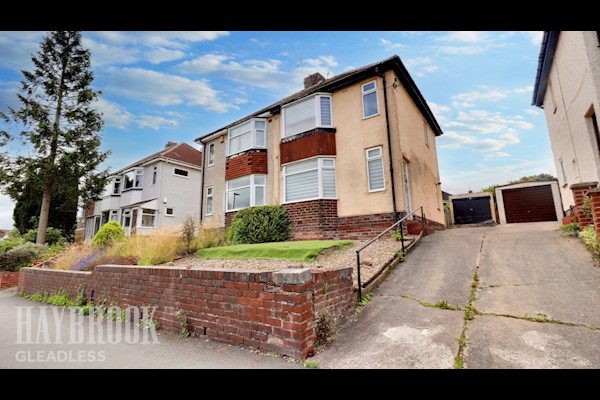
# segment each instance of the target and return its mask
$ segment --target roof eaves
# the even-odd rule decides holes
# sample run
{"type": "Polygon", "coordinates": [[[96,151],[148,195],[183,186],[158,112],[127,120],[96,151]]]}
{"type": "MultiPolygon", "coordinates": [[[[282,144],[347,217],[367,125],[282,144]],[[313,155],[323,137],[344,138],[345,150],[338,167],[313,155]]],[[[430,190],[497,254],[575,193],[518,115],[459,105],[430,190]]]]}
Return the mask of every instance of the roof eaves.
{"type": "Polygon", "coordinates": [[[532,105],[539,107],[543,106],[543,103],[547,87],[548,79],[553,61],[555,51],[557,44],[560,31],[545,31],[542,42],[538,61],[538,65],[532,99],[532,105]]]}

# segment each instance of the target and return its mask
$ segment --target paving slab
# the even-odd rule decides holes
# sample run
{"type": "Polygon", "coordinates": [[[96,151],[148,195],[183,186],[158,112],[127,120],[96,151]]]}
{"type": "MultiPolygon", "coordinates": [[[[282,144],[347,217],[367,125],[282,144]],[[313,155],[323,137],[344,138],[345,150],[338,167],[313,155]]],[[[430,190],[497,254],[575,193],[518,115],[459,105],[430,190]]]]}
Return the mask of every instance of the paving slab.
{"type": "Polygon", "coordinates": [[[340,331],[337,339],[327,350],[316,355],[312,360],[318,362],[321,368],[366,368],[370,369],[393,368],[426,368],[431,369],[452,368],[458,349],[458,340],[463,328],[463,312],[423,307],[413,300],[394,296],[376,295],[354,319],[346,324],[340,331]]]}
{"type": "Polygon", "coordinates": [[[544,369],[567,368],[600,368],[600,332],[584,328],[545,323],[538,323],[521,320],[499,317],[478,316],[469,323],[468,336],[469,343],[465,350],[465,367],[470,369],[491,368],[513,368],[544,369]]]}

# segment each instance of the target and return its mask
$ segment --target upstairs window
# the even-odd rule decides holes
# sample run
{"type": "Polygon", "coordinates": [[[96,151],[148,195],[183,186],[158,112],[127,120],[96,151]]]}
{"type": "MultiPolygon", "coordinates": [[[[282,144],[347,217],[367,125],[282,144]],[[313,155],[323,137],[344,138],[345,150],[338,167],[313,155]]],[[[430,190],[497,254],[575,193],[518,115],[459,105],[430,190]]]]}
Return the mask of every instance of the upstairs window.
{"type": "Polygon", "coordinates": [[[188,177],[189,172],[186,170],[178,168],[174,168],[174,175],[184,177],[188,177]]]}
{"type": "MultiPolygon", "coordinates": [[[[263,119],[253,119],[229,129],[228,142],[228,155],[230,155],[254,148],[265,148],[265,139],[266,121],[263,119]]],[[[210,164],[210,149],[209,151],[209,166],[210,164]]]]}
{"type": "Polygon", "coordinates": [[[252,206],[264,205],[265,181],[265,175],[249,175],[246,176],[227,181],[226,204],[226,211],[233,211],[252,206]]]}
{"type": "Polygon", "coordinates": [[[378,104],[377,91],[376,81],[372,81],[362,86],[362,92],[363,114],[363,118],[368,118],[379,114],[378,104]]]}
{"type": "Polygon", "coordinates": [[[284,136],[291,136],[300,133],[305,132],[318,127],[333,127],[331,95],[326,94],[319,94],[306,99],[301,100],[283,108],[283,118],[284,136]]]}
{"type": "Polygon", "coordinates": [[[155,185],[157,180],[157,167],[155,167],[157,166],[153,167],[152,184],[153,185],[155,185]]]}
{"type": "Polygon", "coordinates": [[[212,166],[214,165],[215,151],[215,143],[210,143],[208,147],[208,166],[212,166]]]}
{"type": "Polygon", "coordinates": [[[124,185],[123,190],[127,190],[135,188],[142,188],[143,180],[143,169],[137,169],[136,170],[132,170],[128,172],[124,175],[124,185]]]}
{"type": "Polygon", "coordinates": [[[119,194],[120,192],[121,182],[121,178],[116,178],[114,179],[113,188],[113,194],[119,194]]]}

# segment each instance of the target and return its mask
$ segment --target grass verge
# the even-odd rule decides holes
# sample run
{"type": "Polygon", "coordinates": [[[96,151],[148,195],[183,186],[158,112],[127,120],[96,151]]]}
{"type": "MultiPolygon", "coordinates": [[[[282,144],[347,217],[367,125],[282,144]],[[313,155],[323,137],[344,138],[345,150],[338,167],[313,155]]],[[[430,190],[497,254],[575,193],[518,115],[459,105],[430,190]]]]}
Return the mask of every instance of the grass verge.
{"type": "Polygon", "coordinates": [[[314,260],[323,249],[334,248],[347,249],[352,245],[352,241],[340,240],[315,240],[313,241],[279,242],[268,243],[235,245],[201,249],[195,253],[196,257],[203,259],[277,259],[310,262],[314,260]]]}

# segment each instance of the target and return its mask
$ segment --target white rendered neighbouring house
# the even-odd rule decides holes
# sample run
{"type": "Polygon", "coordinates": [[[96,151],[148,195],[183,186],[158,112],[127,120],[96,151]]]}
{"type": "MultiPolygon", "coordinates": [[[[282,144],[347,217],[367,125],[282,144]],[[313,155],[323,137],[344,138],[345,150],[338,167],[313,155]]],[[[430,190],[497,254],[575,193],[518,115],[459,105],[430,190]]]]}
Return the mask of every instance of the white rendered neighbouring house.
{"type": "Polygon", "coordinates": [[[165,148],[113,173],[110,177],[103,193],[98,201],[88,203],[84,211],[85,225],[85,240],[90,241],[102,225],[109,221],[117,221],[124,227],[127,236],[148,234],[162,227],[181,224],[186,215],[191,215],[198,223],[202,180],[201,166],[202,162],[202,152],[185,143],[168,142],[165,148]]]}

